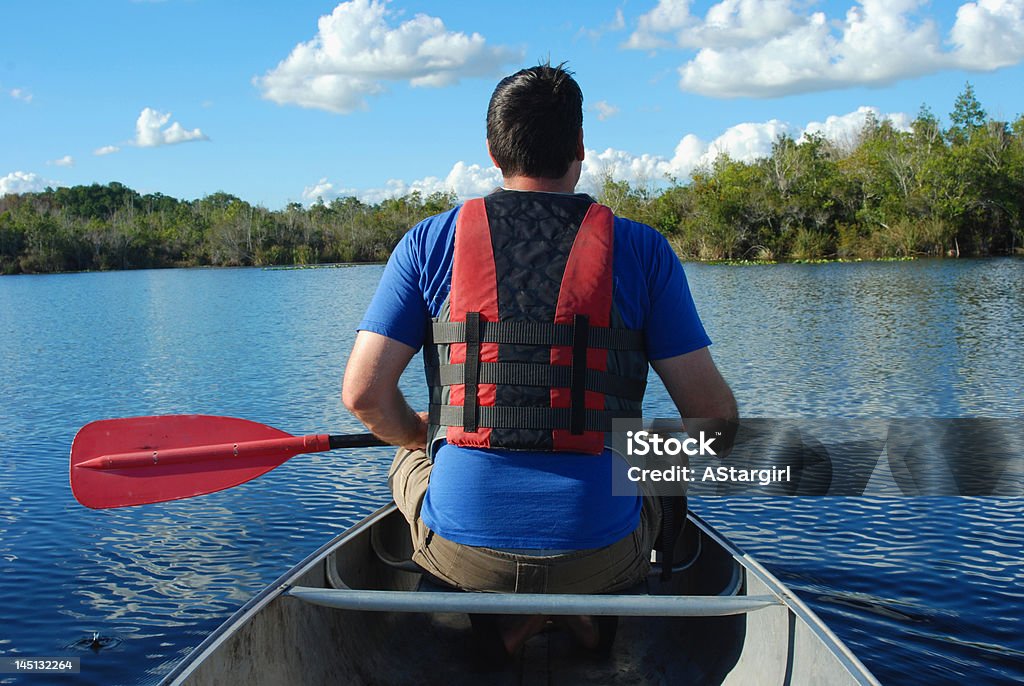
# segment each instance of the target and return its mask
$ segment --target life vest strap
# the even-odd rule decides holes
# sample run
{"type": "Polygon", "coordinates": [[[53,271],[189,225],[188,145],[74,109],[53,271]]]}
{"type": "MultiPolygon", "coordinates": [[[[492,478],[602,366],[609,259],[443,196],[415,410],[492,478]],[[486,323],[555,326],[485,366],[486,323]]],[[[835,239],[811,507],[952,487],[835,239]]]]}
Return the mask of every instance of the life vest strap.
{"type": "MultiPolygon", "coordinates": [[[[480,321],[480,343],[558,346],[574,346],[575,328],[573,324],[558,324],[542,322],[502,322],[480,321]]],[[[589,327],[586,344],[588,348],[619,350],[645,351],[644,333],[639,330],[601,327],[589,327]]],[[[435,322],[431,326],[431,342],[438,345],[460,343],[465,343],[467,330],[464,322],[435,322]]]]}
{"type": "MultiPolygon", "coordinates": [[[[489,363],[483,362],[479,364],[478,384],[498,384],[553,388],[570,388],[571,372],[570,366],[527,363],[489,363]]],[[[585,378],[585,390],[637,401],[643,400],[647,378],[634,378],[587,368],[585,378]]],[[[449,386],[466,383],[465,364],[442,364],[438,366],[428,366],[425,370],[428,384],[432,386],[449,386]]]]}
{"type": "MultiPolygon", "coordinates": [[[[559,430],[570,430],[572,408],[553,408],[490,406],[477,407],[477,428],[559,430]]],[[[637,413],[617,410],[602,410],[584,409],[584,431],[608,433],[612,431],[612,419],[638,417],[637,413]]],[[[430,404],[428,421],[432,424],[461,427],[464,416],[464,406],[430,404]]]]}
{"type": "Polygon", "coordinates": [[[480,337],[480,312],[466,312],[465,331],[466,341],[464,395],[462,426],[469,432],[476,432],[478,424],[477,408],[479,379],[480,351],[481,344],[480,337]]]}
{"type": "Polygon", "coordinates": [[[587,345],[589,330],[589,316],[582,314],[575,314],[573,322],[573,343],[571,355],[570,404],[570,435],[578,435],[584,434],[585,418],[585,384],[587,368],[587,345]]]}

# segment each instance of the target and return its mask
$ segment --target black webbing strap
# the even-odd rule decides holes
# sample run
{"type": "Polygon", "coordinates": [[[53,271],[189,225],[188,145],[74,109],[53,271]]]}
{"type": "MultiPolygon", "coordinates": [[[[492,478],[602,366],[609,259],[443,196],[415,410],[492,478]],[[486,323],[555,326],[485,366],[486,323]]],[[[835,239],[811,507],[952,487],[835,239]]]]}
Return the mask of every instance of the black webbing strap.
{"type": "MultiPolygon", "coordinates": [[[[480,342],[525,345],[572,346],[574,341],[574,325],[530,322],[480,322],[480,342]]],[[[616,328],[590,327],[587,342],[587,347],[614,350],[645,350],[643,331],[637,330],[616,328]]],[[[466,343],[466,324],[459,322],[433,322],[431,331],[434,344],[466,343]]]]}
{"type": "Polygon", "coordinates": [[[480,360],[480,312],[467,312],[465,325],[466,343],[464,391],[464,396],[461,426],[466,432],[475,433],[478,427],[478,392],[480,360]]]}
{"type": "MultiPolygon", "coordinates": [[[[477,410],[477,427],[492,428],[553,430],[570,430],[570,408],[546,408],[495,406],[479,406],[477,410]]],[[[637,417],[636,413],[613,410],[601,410],[585,409],[584,431],[607,432],[612,431],[612,420],[616,418],[637,417]]],[[[464,415],[464,406],[431,404],[429,410],[429,422],[436,425],[449,426],[461,426],[464,415]]]]}
{"type": "Polygon", "coordinates": [[[660,550],[662,554],[660,578],[664,583],[671,579],[675,562],[675,549],[681,534],[686,524],[687,514],[687,496],[659,496],[662,512],[660,533],[654,549],[660,550]]]}
{"type": "MultiPolygon", "coordinates": [[[[572,370],[570,366],[532,363],[502,362],[494,363],[480,362],[478,382],[482,384],[496,384],[558,388],[570,388],[572,370]]],[[[632,378],[597,370],[587,369],[585,383],[586,390],[638,401],[643,399],[647,379],[632,378]]],[[[450,386],[465,383],[465,364],[442,364],[426,367],[427,383],[432,386],[450,386]]]]}
{"type": "Polygon", "coordinates": [[[570,396],[570,434],[575,435],[580,435],[584,433],[585,419],[585,403],[587,360],[587,346],[589,327],[589,317],[581,314],[575,314],[573,325],[573,339],[571,365],[570,396]]]}

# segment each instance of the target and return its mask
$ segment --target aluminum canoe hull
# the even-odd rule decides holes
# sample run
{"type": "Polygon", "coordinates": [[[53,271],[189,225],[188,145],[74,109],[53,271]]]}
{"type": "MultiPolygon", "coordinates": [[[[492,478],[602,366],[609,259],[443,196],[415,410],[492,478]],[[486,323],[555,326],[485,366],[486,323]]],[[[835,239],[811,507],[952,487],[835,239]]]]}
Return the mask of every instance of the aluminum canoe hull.
{"type": "Polygon", "coordinates": [[[214,632],[162,681],[166,685],[451,684],[740,684],[878,684],[861,662],[807,606],[771,574],[692,512],[688,517],[685,561],[667,586],[653,572],[647,583],[626,593],[609,596],[524,596],[427,590],[419,574],[395,564],[409,553],[408,528],[392,503],[329,542],[250,601],[214,632]],[[467,612],[526,614],[614,614],[621,617],[612,655],[598,658],[577,647],[563,631],[548,631],[528,641],[521,656],[500,667],[482,663],[474,652],[467,612]]]}

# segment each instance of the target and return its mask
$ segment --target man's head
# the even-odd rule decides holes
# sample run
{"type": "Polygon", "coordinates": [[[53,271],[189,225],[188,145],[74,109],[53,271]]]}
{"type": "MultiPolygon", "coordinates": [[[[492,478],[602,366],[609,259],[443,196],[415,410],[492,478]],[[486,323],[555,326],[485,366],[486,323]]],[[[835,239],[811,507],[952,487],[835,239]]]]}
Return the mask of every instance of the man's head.
{"type": "Polygon", "coordinates": [[[582,92],[570,73],[560,65],[555,67],[545,64],[520,71],[500,81],[490,99],[487,116],[487,137],[490,154],[506,178],[518,176],[555,179],[565,176],[573,162],[580,159],[582,120],[582,92]]]}

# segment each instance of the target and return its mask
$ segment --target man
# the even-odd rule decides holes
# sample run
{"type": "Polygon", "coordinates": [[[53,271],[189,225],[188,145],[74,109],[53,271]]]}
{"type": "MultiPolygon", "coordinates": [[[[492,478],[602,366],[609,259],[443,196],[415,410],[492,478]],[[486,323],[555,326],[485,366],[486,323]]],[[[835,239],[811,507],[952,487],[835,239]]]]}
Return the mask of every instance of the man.
{"type": "MultiPolygon", "coordinates": [[[[611,416],[638,416],[649,360],[683,417],[736,419],[735,399],[707,351],[709,340],[698,317],[681,266],[665,239],[652,228],[614,216],[588,196],[574,193],[583,163],[582,93],[569,71],[543,64],[502,79],[492,95],[487,112],[487,143],[490,156],[503,173],[504,189],[419,223],[397,245],[358,333],[344,376],[343,402],[377,436],[400,447],[388,479],[397,504],[411,525],[415,562],[443,582],[472,591],[609,593],[643,580],[660,520],[655,497],[611,495],[617,457],[604,446],[611,416]],[[415,413],[399,390],[399,378],[414,354],[423,346],[431,394],[431,413],[415,413]]],[[[540,625],[533,619],[505,635],[511,650],[540,625]]],[[[594,643],[593,632],[577,622],[574,629],[585,643],[594,643]]]]}

